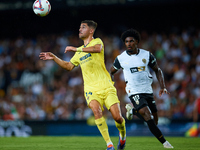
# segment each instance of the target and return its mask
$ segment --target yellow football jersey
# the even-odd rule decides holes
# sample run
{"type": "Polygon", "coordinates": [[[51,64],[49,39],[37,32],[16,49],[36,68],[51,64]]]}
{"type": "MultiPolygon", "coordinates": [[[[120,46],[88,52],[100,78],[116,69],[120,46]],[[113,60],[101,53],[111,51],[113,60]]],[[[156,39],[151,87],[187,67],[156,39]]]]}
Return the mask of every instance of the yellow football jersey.
{"type": "MultiPolygon", "coordinates": [[[[85,92],[87,90],[97,91],[100,90],[113,86],[110,75],[106,69],[104,61],[104,45],[101,39],[100,38],[96,38],[91,41],[90,42],[86,47],[90,47],[96,45],[96,44],[100,44],[102,45],[102,49],[100,53],[96,53],[80,52],[76,52],[74,56],[71,58],[70,62],[76,66],[80,65],[82,72],[84,83],[84,88],[85,92]]],[[[84,45],[80,47],[84,48],[84,45]]]]}

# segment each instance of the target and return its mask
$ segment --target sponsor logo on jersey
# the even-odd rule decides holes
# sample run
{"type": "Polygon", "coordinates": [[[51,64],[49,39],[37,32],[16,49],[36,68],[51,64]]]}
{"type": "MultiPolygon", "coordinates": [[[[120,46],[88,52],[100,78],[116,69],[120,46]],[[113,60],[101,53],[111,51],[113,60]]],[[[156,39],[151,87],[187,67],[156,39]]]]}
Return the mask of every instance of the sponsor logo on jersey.
{"type": "Polygon", "coordinates": [[[92,56],[91,55],[90,53],[89,53],[85,55],[80,58],[80,61],[82,61],[92,56]]]}
{"type": "Polygon", "coordinates": [[[130,68],[131,73],[140,72],[141,71],[145,71],[145,66],[140,66],[142,67],[136,67],[130,68]]]}

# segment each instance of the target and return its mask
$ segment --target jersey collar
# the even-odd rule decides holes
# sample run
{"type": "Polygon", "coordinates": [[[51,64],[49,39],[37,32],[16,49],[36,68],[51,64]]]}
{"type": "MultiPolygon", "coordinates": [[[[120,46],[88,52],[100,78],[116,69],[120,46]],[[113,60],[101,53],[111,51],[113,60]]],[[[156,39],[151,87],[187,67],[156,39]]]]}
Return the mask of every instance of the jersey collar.
{"type": "Polygon", "coordinates": [[[127,50],[126,51],[126,52],[129,56],[134,55],[138,55],[140,51],[139,47],[138,49],[138,53],[136,54],[129,54],[127,50]]]}
{"type": "Polygon", "coordinates": [[[93,40],[95,39],[93,38],[90,42],[83,46],[85,47],[83,48],[87,47],[88,44],[93,40]]]}

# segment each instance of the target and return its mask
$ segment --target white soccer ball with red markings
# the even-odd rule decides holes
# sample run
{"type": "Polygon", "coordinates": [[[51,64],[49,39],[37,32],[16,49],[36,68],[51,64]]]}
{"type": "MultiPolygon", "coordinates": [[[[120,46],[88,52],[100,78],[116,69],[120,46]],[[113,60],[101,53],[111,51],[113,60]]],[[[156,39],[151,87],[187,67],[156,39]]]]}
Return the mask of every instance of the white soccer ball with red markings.
{"type": "Polygon", "coordinates": [[[41,17],[43,17],[49,14],[51,10],[51,6],[48,0],[36,0],[33,4],[33,10],[35,14],[41,17]]]}

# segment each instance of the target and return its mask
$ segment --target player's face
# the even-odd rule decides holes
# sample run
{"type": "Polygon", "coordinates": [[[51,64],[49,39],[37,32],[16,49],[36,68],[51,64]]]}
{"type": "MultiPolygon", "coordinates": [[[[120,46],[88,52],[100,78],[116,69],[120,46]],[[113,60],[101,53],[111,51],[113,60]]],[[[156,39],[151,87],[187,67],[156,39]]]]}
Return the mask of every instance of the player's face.
{"type": "Polygon", "coordinates": [[[129,50],[133,50],[137,49],[137,47],[138,41],[136,40],[132,37],[127,37],[125,40],[125,45],[128,51],[129,50]]]}
{"type": "Polygon", "coordinates": [[[88,23],[83,23],[80,25],[79,32],[79,38],[83,39],[88,37],[90,33],[90,29],[91,30],[87,24],[88,23]]]}

